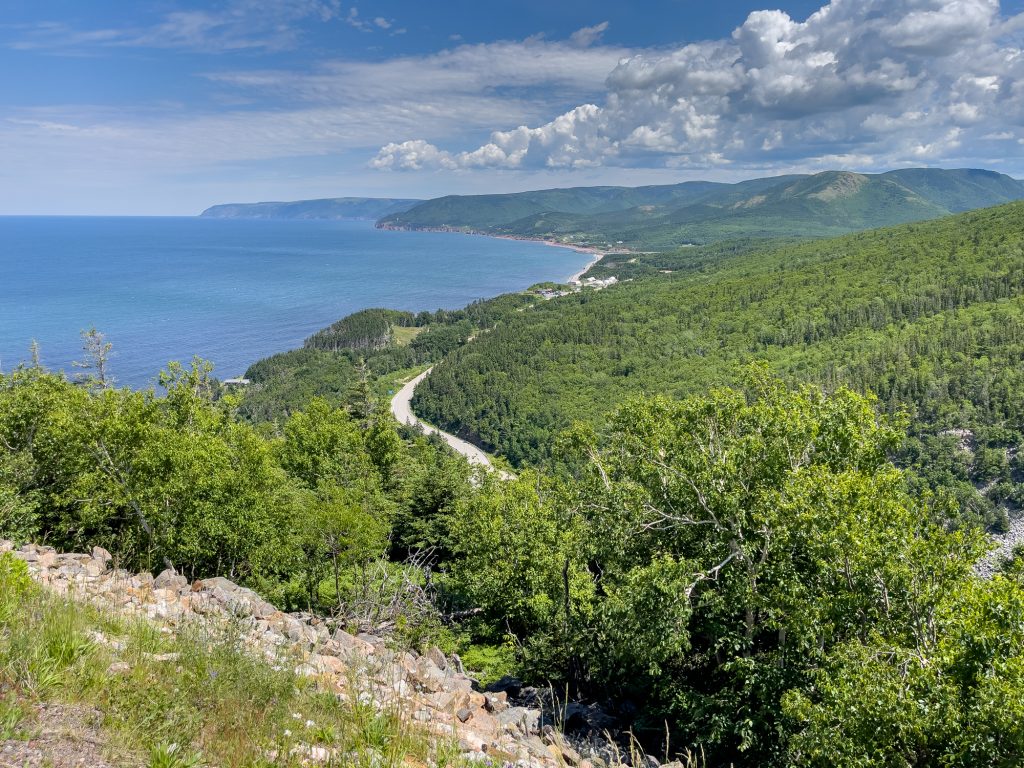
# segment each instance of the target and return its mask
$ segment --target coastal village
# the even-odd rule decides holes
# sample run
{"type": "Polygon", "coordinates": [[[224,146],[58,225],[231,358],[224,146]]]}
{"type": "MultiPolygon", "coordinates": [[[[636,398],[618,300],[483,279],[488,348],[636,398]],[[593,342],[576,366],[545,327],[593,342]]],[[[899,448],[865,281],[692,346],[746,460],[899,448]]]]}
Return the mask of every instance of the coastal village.
{"type": "Polygon", "coordinates": [[[558,287],[546,287],[535,290],[536,295],[543,299],[548,300],[577,293],[586,288],[597,290],[601,290],[617,283],[618,279],[614,276],[604,278],[586,277],[569,281],[568,288],[558,287]]]}

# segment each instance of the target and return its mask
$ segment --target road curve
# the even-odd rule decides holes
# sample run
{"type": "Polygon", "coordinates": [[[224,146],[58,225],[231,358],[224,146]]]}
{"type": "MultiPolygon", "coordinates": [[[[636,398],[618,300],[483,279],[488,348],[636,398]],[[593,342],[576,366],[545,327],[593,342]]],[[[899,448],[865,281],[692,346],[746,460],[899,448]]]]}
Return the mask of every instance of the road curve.
{"type": "MultiPolygon", "coordinates": [[[[400,424],[418,426],[427,434],[438,434],[457,452],[466,457],[470,464],[477,465],[493,470],[494,468],[487,454],[476,446],[451,434],[430,425],[416,417],[411,408],[411,401],[416,386],[428,376],[432,369],[431,367],[405,384],[391,400],[391,412],[400,424]]],[[[500,474],[504,480],[513,477],[502,470],[500,474]]]]}

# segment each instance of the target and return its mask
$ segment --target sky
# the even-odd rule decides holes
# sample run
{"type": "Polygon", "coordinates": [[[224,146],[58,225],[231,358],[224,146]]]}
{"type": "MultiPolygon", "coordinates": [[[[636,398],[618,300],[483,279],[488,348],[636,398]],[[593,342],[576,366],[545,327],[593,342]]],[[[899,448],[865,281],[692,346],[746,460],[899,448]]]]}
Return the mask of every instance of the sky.
{"type": "Polygon", "coordinates": [[[769,4],[736,0],[521,0],[511,3],[458,0],[222,0],[216,3],[167,0],[0,0],[0,214],[191,215],[214,203],[348,196],[423,197],[581,185],[674,183],[694,179],[730,180],[839,168],[867,172],[914,166],[988,168],[1024,178],[1024,0],[777,0],[769,4]]]}

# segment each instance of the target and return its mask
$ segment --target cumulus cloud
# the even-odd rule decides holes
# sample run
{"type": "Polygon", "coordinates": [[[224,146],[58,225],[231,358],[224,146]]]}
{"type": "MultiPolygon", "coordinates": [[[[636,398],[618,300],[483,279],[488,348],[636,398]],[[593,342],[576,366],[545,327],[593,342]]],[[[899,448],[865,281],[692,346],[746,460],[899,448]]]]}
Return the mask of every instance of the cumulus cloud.
{"type": "MultiPolygon", "coordinates": [[[[576,168],[606,165],[689,167],[833,164],[841,158],[859,166],[941,162],[962,157],[965,146],[977,148],[1024,134],[1024,59],[1020,39],[1024,18],[1002,16],[997,0],[834,0],[801,22],[778,10],[755,11],[727,39],[699,42],[668,51],[644,52],[624,58],[609,71],[602,105],[584,104],[540,125],[493,131],[489,141],[475,149],[443,150],[419,140],[389,143],[371,163],[378,169],[469,168],[576,168]]],[[[576,32],[570,44],[585,48],[600,36],[606,24],[576,32]]]]}

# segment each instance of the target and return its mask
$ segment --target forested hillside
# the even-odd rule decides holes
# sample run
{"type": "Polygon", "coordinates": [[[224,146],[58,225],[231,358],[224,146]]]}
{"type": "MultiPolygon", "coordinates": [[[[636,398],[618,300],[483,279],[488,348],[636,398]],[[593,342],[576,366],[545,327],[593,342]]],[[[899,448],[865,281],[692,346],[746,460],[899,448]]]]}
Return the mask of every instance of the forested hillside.
{"type": "Polygon", "coordinates": [[[640,392],[681,396],[735,380],[748,361],[764,360],[788,379],[819,382],[830,389],[842,384],[877,393],[889,412],[907,408],[913,419],[910,459],[929,474],[940,473],[976,505],[987,506],[968,492],[967,480],[986,486],[993,502],[1022,497],[1015,457],[1024,421],[1019,396],[1024,356],[1024,204],[1013,204],[925,223],[768,250],[741,251],[720,261],[696,259],[671,275],[656,275],[599,292],[561,298],[507,318],[493,331],[448,356],[417,391],[414,407],[420,415],[519,463],[544,461],[555,434],[576,419],[595,422],[621,398],[640,392]],[[975,452],[973,460],[951,448],[959,442],[975,452]]]}
{"type": "Polygon", "coordinates": [[[1024,185],[1015,179],[989,171],[969,169],[946,170],[920,168],[868,175],[831,170],[811,176],[783,176],[726,184],[691,182],[675,185],[634,188],[600,187],[477,196],[452,196],[424,202],[405,211],[383,217],[378,227],[419,229],[446,228],[518,236],[564,239],[574,242],[608,246],[620,243],[648,249],[668,249],[688,243],[704,243],[744,237],[820,237],[932,218],[1024,198],[1024,185]]]}

